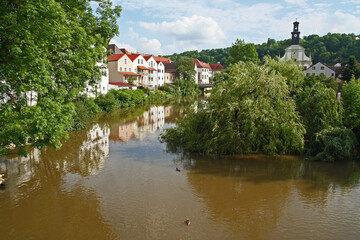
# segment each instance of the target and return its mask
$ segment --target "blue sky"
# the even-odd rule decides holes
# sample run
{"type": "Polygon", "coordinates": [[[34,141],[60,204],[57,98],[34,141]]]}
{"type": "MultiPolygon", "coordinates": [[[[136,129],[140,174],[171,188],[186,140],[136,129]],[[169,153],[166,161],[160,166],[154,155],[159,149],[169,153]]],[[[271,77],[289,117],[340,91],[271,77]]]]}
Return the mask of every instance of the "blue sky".
{"type": "Polygon", "coordinates": [[[223,0],[208,1],[200,0],[112,0],[114,4],[121,5],[123,10],[118,22],[120,34],[113,39],[119,47],[123,47],[143,53],[154,54],[165,54],[180,53],[184,51],[229,47],[237,38],[243,39],[248,43],[265,43],[269,37],[278,40],[282,40],[291,37],[292,23],[297,17],[300,24],[301,37],[312,34],[324,35],[328,33],[351,33],[360,34],[360,0],[338,0],[316,1],[300,0],[258,1],[223,0]]]}

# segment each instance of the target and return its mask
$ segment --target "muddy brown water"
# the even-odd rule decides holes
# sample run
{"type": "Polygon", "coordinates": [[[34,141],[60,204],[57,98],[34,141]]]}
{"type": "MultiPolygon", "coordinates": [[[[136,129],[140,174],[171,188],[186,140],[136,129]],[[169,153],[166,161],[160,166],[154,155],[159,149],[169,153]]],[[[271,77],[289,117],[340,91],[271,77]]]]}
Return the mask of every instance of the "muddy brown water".
{"type": "Polygon", "coordinates": [[[174,126],[173,120],[187,110],[179,105],[135,108],[131,111],[121,111],[100,117],[88,130],[72,132],[60,151],[49,148],[41,150],[31,150],[27,157],[19,157],[14,154],[0,158],[0,173],[4,173],[8,179],[6,188],[0,190],[0,239],[185,239],[360,239],[360,165],[354,161],[334,164],[310,162],[297,157],[287,156],[282,157],[252,156],[215,157],[190,154],[174,153],[166,149],[166,144],[160,143],[158,136],[166,128],[174,126]],[[188,227],[184,222],[188,217],[191,221],[188,227]]]}

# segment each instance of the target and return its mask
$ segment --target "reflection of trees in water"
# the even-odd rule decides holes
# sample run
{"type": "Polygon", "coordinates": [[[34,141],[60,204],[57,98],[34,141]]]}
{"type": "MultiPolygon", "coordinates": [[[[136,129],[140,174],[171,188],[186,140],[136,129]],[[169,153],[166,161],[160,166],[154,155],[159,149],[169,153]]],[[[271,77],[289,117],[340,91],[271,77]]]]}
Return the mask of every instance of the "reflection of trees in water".
{"type": "MultiPolygon", "coordinates": [[[[90,130],[71,132],[69,140],[63,142],[62,148],[58,151],[52,148],[45,148],[41,150],[35,149],[29,150],[29,155],[25,157],[14,155],[10,155],[1,161],[0,166],[0,172],[5,173],[9,178],[9,185],[13,184],[17,186],[22,186],[26,183],[28,188],[32,188],[31,183],[35,189],[45,182],[58,181],[64,173],[71,172],[85,176],[97,173],[101,168],[109,151],[109,130],[106,126],[102,128],[95,123],[90,130]]],[[[10,188],[17,192],[18,188],[10,188]]]]}
{"type": "MultiPolygon", "coordinates": [[[[31,190],[28,188],[22,190],[22,194],[14,201],[8,196],[10,193],[5,191],[4,196],[0,196],[0,200],[2,208],[1,211],[0,225],[1,239],[98,239],[116,239],[111,227],[106,222],[101,214],[99,198],[95,192],[77,185],[65,192],[60,185],[62,185],[58,178],[56,182],[52,179],[47,182],[43,182],[41,187],[31,190]]],[[[27,184],[36,184],[34,180],[27,184]]]]}
{"type": "Polygon", "coordinates": [[[324,206],[329,196],[335,188],[347,191],[359,183],[360,168],[358,163],[349,162],[334,164],[311,162],[288,156],[276,158],[265,156],[223,157],[210,157],[184,153],[174,160],[176,165],[181,165],[186,171],[188,181],[195,191],[204,201],[212,213],[213,221],[226,222],[235,234],[245,234],[245,236],[235,236],[244,238],[259,239],[264,239],[276,228],[283,211],[292,195],[298,193],[302,201],[312,204],[324,206]]]}

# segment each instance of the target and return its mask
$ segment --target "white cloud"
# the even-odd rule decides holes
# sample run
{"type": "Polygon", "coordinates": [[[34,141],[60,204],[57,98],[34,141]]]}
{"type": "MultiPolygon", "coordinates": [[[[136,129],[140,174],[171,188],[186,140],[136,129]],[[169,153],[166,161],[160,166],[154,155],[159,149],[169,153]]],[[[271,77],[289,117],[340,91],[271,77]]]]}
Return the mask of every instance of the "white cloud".
{"type": "Polygon", "coordinates": [[[220,27],[217,22],[213,19],[209,17],[205,17],[196,15],[191,16],[193,17],[183,17],[178,20],[170,22],[166,21],[159,23],[152,23],[140,22],[140,26],[154,33],[161,34],[172,38],[176,41],[183,43],[188,43],[194,45],[210,45],[215,46],[221,43],[224,38],[225,40],[225,35],[220,27]]]}
{"type": "Polygon", "coordinates": [[[161,55],[163,52],[161,46],[162,46],[159,40],[157,39],[148,39],[145,37],[143,37],[139,39],[139,51],[144,54],[148,54],[161,55]]]}
{"type": "Polygon", "coordinates": [[[341,2],[333,0],[320,0],[315,3],[307,0],[259,1],[219,0],[215,1],[201,0],[194,1],[190,0],[112,0],[122,5],[123,9],[123,14],[119,21],[127,24],[122,26],[125,30],[130,26],[134,28],[129,32],[121,33],[121,42],[128,42],[138,48],[150,49],[149,43],[155,44],[154,50],[158,51],[162,49],[165,53],[179,52],[185,50],[228,47],[237,38],[243,39],[247,42],[262,43],[268,38],[279,40],[291,37],[292,22],[297,18],[300,23],[301,36],[313,34],[323,35],[329,32],[353,32],[358,33],[359,15],[359,8],[360,0],[348,0],[341,2]],[[122,18],[131,15],[131,20],[122,18]],[[140,23],[137,25],[133,22],[140,23]]]}
{"type": "Polygon", "coordinates": [[[144,54],[150,54],[161,55],[163,52],[161,46],[162,46],[161,42],[157,39],[149,39],[145,37],[140,37],[140,35],[134,31],[134,30],[131,26],[129,29],[129,38],[132,42],[138,46],[138,51],[144,54]]]}

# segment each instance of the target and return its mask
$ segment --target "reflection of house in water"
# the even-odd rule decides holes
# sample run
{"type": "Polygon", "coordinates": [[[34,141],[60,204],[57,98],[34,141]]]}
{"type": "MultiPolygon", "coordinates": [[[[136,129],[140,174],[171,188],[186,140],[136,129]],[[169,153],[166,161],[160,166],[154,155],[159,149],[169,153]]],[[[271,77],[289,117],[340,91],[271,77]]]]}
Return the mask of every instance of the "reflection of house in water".
{"type": "Polygon", "coordinates": [[[79,174],[85,176],[97,174],[103,166],[106,158],[109,153],[109,136],[110,130],[106,127],[101,127],[96,123],[89,131],[77,131],[72,133],[67,141],[64,141],[60,151],[50,147],[39,150],[35,148],[30,150],[28,155],[24,157],[16,155],[8,155],[3,161],[0,157],[0,173],[5,173],[9,178],[9,185],[13,184],[19,186],[27,183],[39,181],[40,176],[49,174],[49,169],[56,169],[56,172],[51,172],[52,176],[61,177],[62,173],[69,172],[79,174]]]}
{"type": "Polygon", "coordinates": [[[126,121],[125,122],[119,125],[116,125],[111,128],[110,139],[110,140],[123,142],[127,142],[131,139],[135,137],[134,132],[137,125],[138,124],[134,121],[130,122],[126,121]]]}
{"type": "Polygon", "coordinates": [[[86,172],[91,175],[95,175],[103,166],[105,159],[109,153],[109,140],[110,130],[107,126],[102,128],[96,123],[87,133],[87,137],[82,143],[79,150],[79,155],[80,165],[83,164],[82,170],[86,172]],[[89,161],[91,163],[96,162],[96,169],[92,164],[88,165],[89,161]]]}
{"type": "Polygon", "coordinates": [[[122,123],[115,125],[111,127],[110,139],[114,141],[127,142],[131,139],[142,139],[151,134],[155,133],[156,130],[163,128],[165,121],[165,115],[164,106],[152,106],[149,111],[146,111],[140,116],[136,119],[132,121],[125,121],[122,123]]]}

